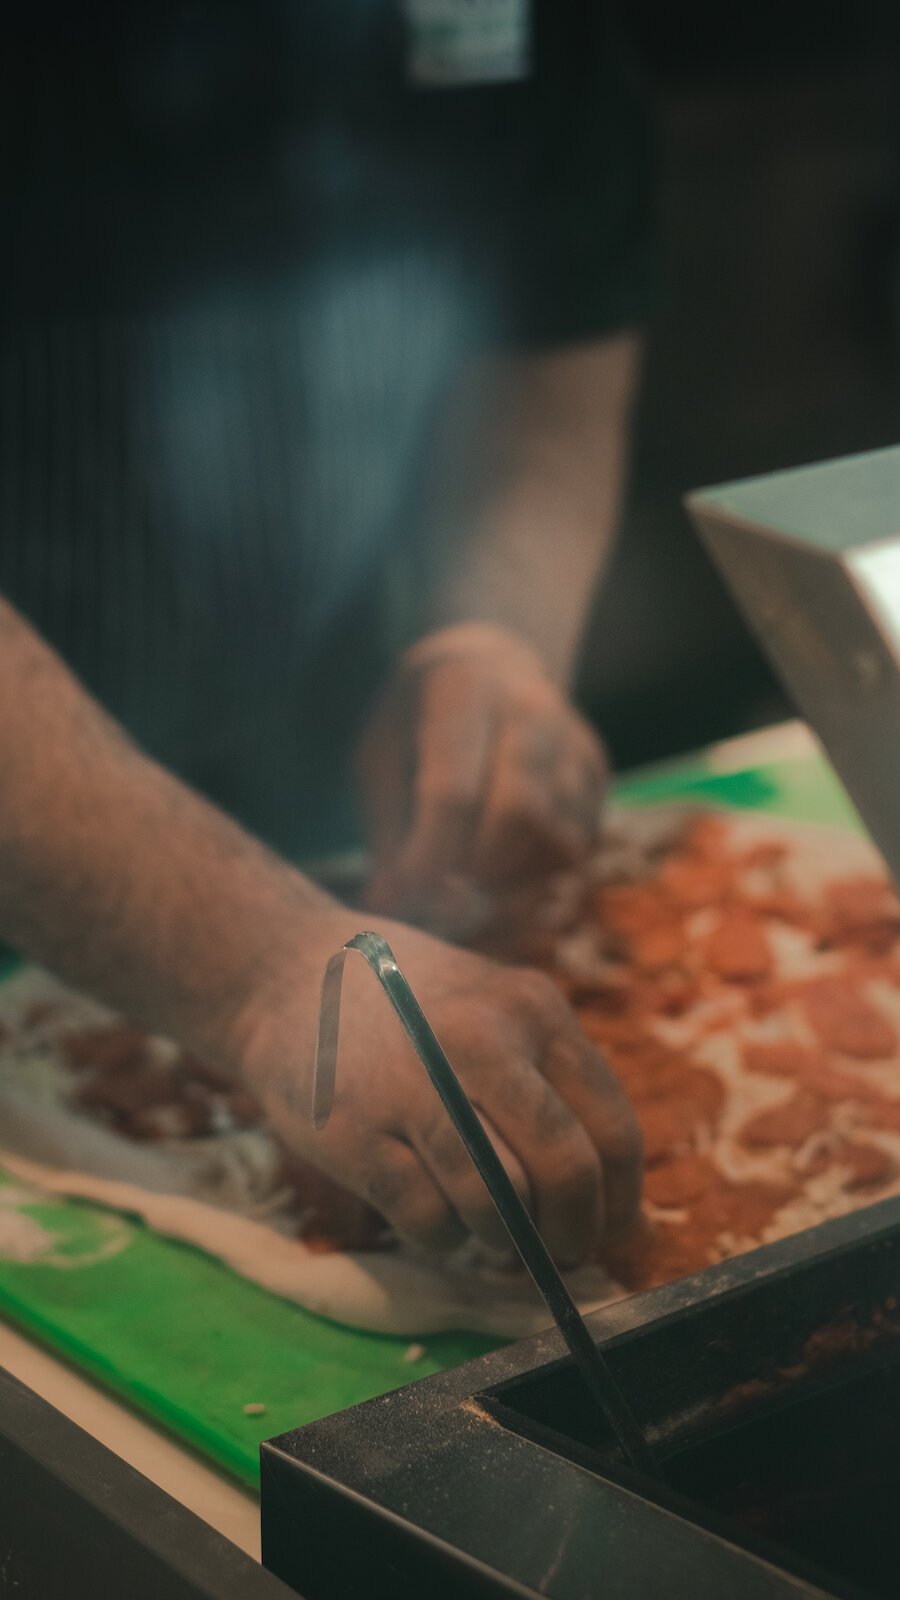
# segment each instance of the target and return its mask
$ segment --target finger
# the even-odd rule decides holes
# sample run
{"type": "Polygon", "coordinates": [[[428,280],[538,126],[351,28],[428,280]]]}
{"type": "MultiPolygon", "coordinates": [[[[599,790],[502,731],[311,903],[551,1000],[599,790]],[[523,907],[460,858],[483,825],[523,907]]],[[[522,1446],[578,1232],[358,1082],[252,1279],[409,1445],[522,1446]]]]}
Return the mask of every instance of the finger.
{"type": "Polygon", "coordinates": [[[626,1233],[634,1224],[640,1209],[643,1163],[642,1139],[637,1119],[613,1071],[577,1027],[568,1020],[550,1036],[541,1064],[546,1077],[585,1128],[601,1161],[604,1197],[605,1239],[611,1243],[626,1233]]]}
{"type": "Polygon", "coordinates": [[[592,1141],[567,1104],[528,1058],[513,1059],[491,1076],[490,1095],[485,1094],[486,1111],[502,1139],[522,1166],[530,1193],[532,1215],[552,1256],[563,1266],[575,1266],[588,1255],[601,1236],[603,1225],[603,1190],[600,1160],[592,1141]]]}
{"type": "Polygon", "coordinates": [[[491,712],[473,692],[468,697],[453,674],[434,674],[434,680],[426,688],[420,723],[422,731],[414,790],[412,823],[406,839],[398,851],[393,866],[396,880],[411,897],[459,867],[466,858],[489,772],[489,757],[494,734],[491,712]]]}
{"type": "Polygon", "coordinates": [[[592,815],[588,824],[588,806],[580,798],[574,808],[571,802],[561,805],[552,770],[544,761],[545,744],[535,764],[530,732],[520,726],[507,724],[500,732],[495,753],[492,774],[473,851],[471,868],[480,879],[491,884],[509,882],[566,867],[581,859],[593,840],[595,827],[592,815]]]}
{"type": "Polygon", "coordinates": [[[402,1139],[390,1137],[378,1141],[363,1185],[364,1196],[388,1221],[399,1236],[420,1248],[441,1254],[456,1247],[466,1238],[466,1227],[415,1151],[402,1139]]]}
{"type": "Polygon", "coordinates": [[[610,758],[602,739],[594,727],[578,712],[570,708],[571,723],[575,731],[574,736],[578,748],[584,761],[595,769],[603,797],[610,783],[611,771],[610,758]]]}
{"type": "Polygon", "coordinates": [[[595,844],[599,833],[607,781],[606,769],[593,751],[569,750],[560,761],[554,785],[554,802],[560,814],[581,832],[588,849],[595,844]]]}
{"type": "Polygon", "coordinates": [[[600,1162],[603,1194],[598,1213],[602,1218],[607,1241],[628,1232],[639,1211],[642,1184],[643,1150],[640,1130],[632,1108],[612,1069],[591,1045],[557,986],[544,973],[522,970],[517,973],[517,1017],[532,1030],[532,1047],[543,1076],[586,1134],[600,1162]]]}
{"type": "Polygon", "coordinates": [[[560,816],[569,821],[582,835],[582,855],[594,848],[599,837],[610,774],[609,765],[603,747],[593,730],[573,713],[569,719],[567,737],[561,751],[554,779],[554,801],[560,816]]]}
{"type": "MultiPolygon", "coordinates": [[[[508,1250],[511,1246],[510,1236],[495,1206],[482,1177],[443,1107],[439,1106],[432,1117],[409,1128],[409,1138],[433,1180],[470,1233],[493,1250],[508,1250]]],[[[529,1203],[528,1181],[522,1165],[482,1109],[478,1108],[480,1118],[509,1177],[523,1201],[529,1203]]]]}

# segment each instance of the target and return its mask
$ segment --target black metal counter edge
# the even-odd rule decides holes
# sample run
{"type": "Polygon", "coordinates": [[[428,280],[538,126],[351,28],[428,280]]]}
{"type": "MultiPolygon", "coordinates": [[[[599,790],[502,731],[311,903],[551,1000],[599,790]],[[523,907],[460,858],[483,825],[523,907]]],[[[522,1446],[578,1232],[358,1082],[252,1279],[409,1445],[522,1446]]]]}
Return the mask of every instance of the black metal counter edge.
{"type": "MultiPolygon", "coordinates": [[[[673,1489],[653,1487],[616,1460],[555,1332],[529,1339],[266,1442],[261,1451],[263,1561],[309,1600],[433,1597],[600,1596],[605,1600],[783,1599],[829,1595],[854,1600],[871,1590],[735,1529],[734,1523],[673,1489]]],[[[588,1322],[664,1462],[705,1439],[722,1400],[766,1373],[789,1368],[806,1341],[851,1313],[865,1327],[900,1295],[900,1199],[892,1199],[769,1245],[677,1283],[620,1301],[594,1314],[588,1322]]]]}
{"type": "Polygon", "coordinates": [[[18,1600],[186,1600],[297,1600],[294,1591],[12,1376],[0,1368],[0,1597],[18,1600]]]}
{"type": "MultiPolygon", "coordinates": [[[[579,1594],[603,1593],[604,1600],[695,1600],[705,1595],[743,1600],[860,1593],[778,1569],[767,1556],[730,1543],[726,1533],[686,1519],[676,1497],[651,1500],[633,1475],[607,1461],[598,1476],[596,1451],[577,1442],[594,1429],[589,1409],[569,1386],[558,1335],[547,1333],[266,1443],[262,1454],[264,1569],[8,1374],[0,1371],[0,1595],[20,1600],[119,1600],[280,1600],[300,1591],[309,1600],[420,1596],[526,1596],[556,1591],[552,1566],[581,1572],[579,1594]],[[518,1391],[536,1376],[552,1418],[562,1393],[569,1439],[556,1444],[531,1397],[523,1409],[518,1391]],[[607,1558],[598,1571],[596,1535],[602,1525],[607,1558]]],[[[621,1301],[590,1320],[647,1421],[667,1405],[745,1375],[775,1332],[790,1343],[837,1305],[899,1289],[900,1200],[893,1200],[801,1234],[675,1285],[621,1301]],[[747,1318],[748,1296],[761,1289],[771,1316],[747,1318]],[[735,1348],[744,1364],[735,1372],[735,1348]]]]}

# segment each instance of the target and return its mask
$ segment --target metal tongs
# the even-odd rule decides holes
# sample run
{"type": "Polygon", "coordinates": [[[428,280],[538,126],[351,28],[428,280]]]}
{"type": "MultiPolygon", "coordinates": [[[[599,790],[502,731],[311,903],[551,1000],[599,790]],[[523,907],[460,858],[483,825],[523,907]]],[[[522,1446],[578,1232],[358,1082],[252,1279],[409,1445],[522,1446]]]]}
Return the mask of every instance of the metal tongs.
{"type": "Polygon", "coordinates": [[[628,1462],[645,1475],[660,1476],[653,1454],[628,1402],[588,1330],[527,1209],[495,1151],[491,1141],[385,940],[375,932],[361,932],[348,941],[329,961],[323,979],[313,1084],[312,1122],[320,1130],[328,1121],[334,1097],[343,973],[348,954],[362,955],[379,981],[488,1190],[518,1252],[554,1320],[591,1395],[599,1405],[628,1462]]]}

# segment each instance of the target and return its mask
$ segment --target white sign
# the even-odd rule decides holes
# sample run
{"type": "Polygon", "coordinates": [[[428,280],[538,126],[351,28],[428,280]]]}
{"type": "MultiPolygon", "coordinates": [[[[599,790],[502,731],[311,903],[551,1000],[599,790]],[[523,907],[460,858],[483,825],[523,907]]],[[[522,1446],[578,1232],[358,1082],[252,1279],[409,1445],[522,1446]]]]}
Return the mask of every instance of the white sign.
{"type": "Polygon", "coordinates": [[[531,0],[404,0],[408,37],[407,76],[411,83],[420,88],[437,88],[516,81],[528,76],[531,66],[531,0]]]}
{"type": "Polygon", "coordinates": [[[895,657],[900,657],[900,542],[895,539],[878,542],[850,553],[847,559],[849,569],[865,596],[895,657]]]}

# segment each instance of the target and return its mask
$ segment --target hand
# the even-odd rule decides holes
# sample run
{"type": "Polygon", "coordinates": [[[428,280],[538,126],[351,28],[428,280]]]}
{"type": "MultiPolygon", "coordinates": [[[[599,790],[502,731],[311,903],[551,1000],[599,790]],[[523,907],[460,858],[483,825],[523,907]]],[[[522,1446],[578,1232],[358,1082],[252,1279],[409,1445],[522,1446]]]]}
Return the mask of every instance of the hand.
{"type": "MultiPolygon", "coordinates": [[[[634,1116],[614,1076],[586,1039],[562,996],[546,976],[524,969],[510,969],[381,919],[377,928],[387,939],[554,1256],[564,1265],[575,1265],[599,1244],[621,1238],[636,1220],[641,1190],[641,1139],[634,1116]]],[[[309,1120],[310,1070],[319,988],[304,994],[291,968],[280,982],[273,973],[244,1014],[238,1063],[283,1140],[383,1214],[402,1237],[430,1250],[445,1251],[472,1234],[490,1246],[509,1249],[509,1240],[478,1174],[375,979],[361,962],[347,965],[334,1109],[325,1131],[315,1132],[309,1120]]],[[[355,930],[353,913],[336,910],[321,916],[304,952],[318,970],[355,930]]]]}
{"type": "Polygon", "coordinates": [[[578,863],[596,841],[608,769],[599,739],[545,673],[537,656],[525,643],[503,629],[473,624],[432,634],[401,657],[371,720],[360,747],[358,771],[375,862],[367,903],[378,910],[435,924],[435,911],[445,911],[441,926],[450,933],[453,904],[479,909],[473,886],[489,895],[578,863]]]}

